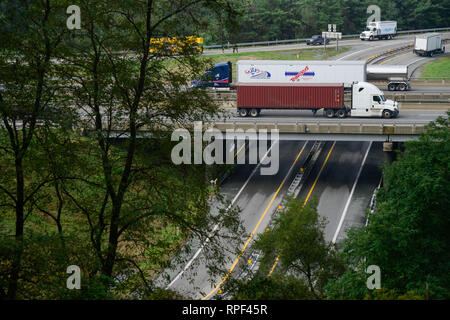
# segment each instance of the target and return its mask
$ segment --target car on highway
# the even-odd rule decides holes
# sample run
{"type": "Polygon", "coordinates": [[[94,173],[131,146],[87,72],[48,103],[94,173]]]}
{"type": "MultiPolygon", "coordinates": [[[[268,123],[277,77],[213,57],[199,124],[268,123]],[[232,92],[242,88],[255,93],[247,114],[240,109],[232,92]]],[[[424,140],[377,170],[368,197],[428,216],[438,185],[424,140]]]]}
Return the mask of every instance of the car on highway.
{"type": "MultiPolygon", "coordinates": [[[[320,35],[313,35],[311,38],[306,41],[306,44],[309,45],[323,45],[325,39],[320,35]]],[[[328,39],[326,39],[326,44],[329,44],[330,40],[328,39]]]]}

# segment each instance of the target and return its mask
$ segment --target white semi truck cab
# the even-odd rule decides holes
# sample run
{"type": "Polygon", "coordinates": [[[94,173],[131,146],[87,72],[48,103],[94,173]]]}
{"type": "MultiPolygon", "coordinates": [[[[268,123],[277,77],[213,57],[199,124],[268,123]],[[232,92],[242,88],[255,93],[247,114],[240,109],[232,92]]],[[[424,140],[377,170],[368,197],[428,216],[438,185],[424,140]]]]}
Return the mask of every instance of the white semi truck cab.
{"type": "Polygon", "coordinates": [[[352,117],[377,117],[390,118],[397,117],[399,113],[398,102],[386,99],[383,92],[374,85],[366,82],[359,82],[352,85],[352,103],[350,111],[352,117]]]}

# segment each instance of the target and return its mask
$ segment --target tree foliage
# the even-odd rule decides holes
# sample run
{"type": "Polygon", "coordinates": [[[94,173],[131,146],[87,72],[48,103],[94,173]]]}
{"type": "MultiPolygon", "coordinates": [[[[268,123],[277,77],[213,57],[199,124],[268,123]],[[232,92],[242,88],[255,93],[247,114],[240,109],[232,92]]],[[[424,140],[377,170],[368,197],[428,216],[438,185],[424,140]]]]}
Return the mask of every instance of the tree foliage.
{"type": "MultiPolygon", "coordinates": [[[[222,29],[218,19],[209,32],[204,34],[208,44],[217,43],[225,43],[248,42],[305,38],[326,31],[328,24],[336,24],[339,31],[345,34],[358,34],[365,28],[366,22],[370,15],[366,12],[369,5],[378,5],[381,10],[381,20],[393,20],[398,21],[398,30],[407,30],[448,27],[448,17],[450,13],[450,3],[446,0],[411,0],[399,1],[377,0],[323,0],[319,1],[311,0],[248,0],[241,3],[241,15],[238,32],[226,32],[224,40],[217,32],[222,29]]],[[[215,19],[214,15],[209,18],[215,19]]]]}
{"type": "Polygon", "coordinates": [[[350,268],[346,275],[330,285],[329,296],[336,298],[344,290],[347,298],[362,298],[369,293],[364,287],[366,276],[363,271],[370,265],[378,265],[381,269],[381,285],[384,290],[394,290],[397,296],[412,293],[423,298],[428,295],[432,299],[447,299],[450,287],[450,278],[448,272],[450,265],[449,247],[450,239],[448,231],[450,227],[449,199],[450,181],[450,123],[447,115],[429,124],[427,133],[422,135],[419,140],[406,143],[406,149],[392,165],[384,167],[384,186],[377,197],[376,213],[370,217],[369,224],[366,228],[353,230],[343,245],[343,251],[350,268]]]}
{"type": "Polygon", "coordinates": [[[150,38],[177,32],[182,18],[184,25],[197,23],[197,17],[202,10],[222,10],[233,15],[233,1],[218,0],[192,1],[79,1],[82,15],[82,29],[68,31],[65,22],[65,9],[73,3],[61,0],[23,1],[16,5],[11,1],[1,2],[0,39],[4,45],[0,53],[0,113],[2,124],[0,131],[0,213],[1,221],[0,237],[0,298],[95,299],[178,296],[156,289],[152,280],[162,268],[170,266],[170,260],[188,236],[211,240],[204,252],[207,259],[222,261],[224,256],[218,246],[220,236],[239,243],[242,233],[236,209],[221,209],[218,214],[212,214],[209,209],[221,201],[212,202],[208,182],[213,170],[203,165],[191,166],[175,166],[170,159],[171,146],[170,133],[177,126],[190,128],[193,121],[200,121],[220,113],[217,106],[203,90],[186,90],[189,80],[199,76],[205,68],[205,63],[190,50],[170,58],[160,52],[150,53],[150,38]],[[82,291],[69,291],[65,288],[66,268],[74,263],[82,270],[82,291]],[[216,224],[221,232],[211,233],[216,224]],[[141,131],[146,132],[148,139],[142,139],[141,131]]]}
{"type": "Polygon", "coordinates": [[[320,218],[314,200],[304,207],[302,199],[290,199],[287,203],[285,209],[276,220],[274,228],[268,232],[260,235],[256,241],[254,247],[262,252],[258,274],[252,279],[248,281],[238,281],[230,284],[230,291],[234,298],[253,299],[261,298],[266,299],[322,299],[324,291],[324,287],[330,278],[336,278],[344,272],[344,266],[338,257],[333,244],[325,242],[323,233],[326,222],[323,218],[320,218]],[[267,278],[277,258],[279,262],[274,272],[267,278]]]}

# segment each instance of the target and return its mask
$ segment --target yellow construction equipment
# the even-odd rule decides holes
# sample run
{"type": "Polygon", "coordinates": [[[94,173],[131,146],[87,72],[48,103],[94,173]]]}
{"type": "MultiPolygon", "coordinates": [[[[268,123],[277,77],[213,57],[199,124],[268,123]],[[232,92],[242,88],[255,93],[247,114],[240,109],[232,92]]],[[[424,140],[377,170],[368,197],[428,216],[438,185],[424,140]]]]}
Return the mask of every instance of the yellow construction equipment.
{"type": "Polygon", "coordinates": [[[153,54],[157,54],[165,56],[181,55],[186,54],[201,54],[203,51],[203,38],[192,36],[187,36],[185,37],[173,37],[151,38],[150,43],[150,48],[149,52],[153,54]]]}

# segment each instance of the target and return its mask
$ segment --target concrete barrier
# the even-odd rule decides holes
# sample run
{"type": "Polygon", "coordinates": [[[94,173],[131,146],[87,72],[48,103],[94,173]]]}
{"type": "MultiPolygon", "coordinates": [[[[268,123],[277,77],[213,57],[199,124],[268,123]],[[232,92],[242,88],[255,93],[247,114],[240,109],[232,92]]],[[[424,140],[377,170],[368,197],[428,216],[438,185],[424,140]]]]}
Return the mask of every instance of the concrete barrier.
{"type": "Polygon", "coordinates": [[[362,127],[362,132],[360,133],[367,134],[384,134],[383,131],[383,125],[376,125],[368,124],[364,124],[362,127]]]}
{"type": "Polygon", "coordinates": [[[394,125],[384,125],[383,124],[382,129],[383,134],[388,135],[396,134],[395,133],[395,129],[394,125]]]}
{"type": "Polygon", "coordinates": [[[320,128],[319,124],[306,123],[305,126],[305,133],[314,134],[320,133],[320,128]]]}
{"type": "Polygon", "coordinates": [[[346,125],[341,125],[341,133],[344,134],[349,134],[362,133],[362,125],[358,124],[344,124],[346,125]]]}
{"type": "Polygon", "coordinates": [[[224,132],[228,129],[233,130],[241,130],[245,131],[251,129],[261,130],[265,129],[269,132],[273,129],[278,129],[280,133],[320,134],[340,134],[347,135],[351,134],[364,135],[417,135],[423,133],[425,130],[425,125],[407,124],[365,124],[319,123],[307,123],[303,124],[295,123],[253,123],[231,122],[226,122],[227,123],[204,124],[205,128],[213,127],[224,132]]]}
{"type": "Polygon", "coordinates": [[[413,134],[413,127],[409,125],[395,125],[394,130],[394,134],[411,135],[413,134]]]}
{"type": "MultiPolygon", "coordinates": [[[[256,125],[256,129],[259,130],[266,130],[271,131],[269,130],[277,129],[277,124],[275,124],[257,123],[256,125]]],[[[282,131],[279,127],[278,130],[282,131]]],[[[285,131],[288,132],[292,132],[290,131],[285,131]]]]}
{"type": "MultiPolygon", "coordinates": [[[[296,133],[300,132],[299,130],[299,126],[296,124],[287,124],[279,123],[277,127],[280,132],[291,133],[296,133]]],[[[259,126],[258,127],[259,129],[259,126]]]]}
{"type": "Polygon", "coordinates": [[[341,125],[337,124],[319,124],[319,133],[328,133],[339,134],[341,131],[341,125]]]}
{"type": "MultiPolygon", "coordinates": [[[[402,111],[410,110],[415,111],[445,111],[450,110],[450,102],[448,103],[429,103],[425,102],[421,103],[401,102],[399,102],[399,110],[402,111]]],[[[400,114],[401,116],[401,111],[400,114]]]]}

